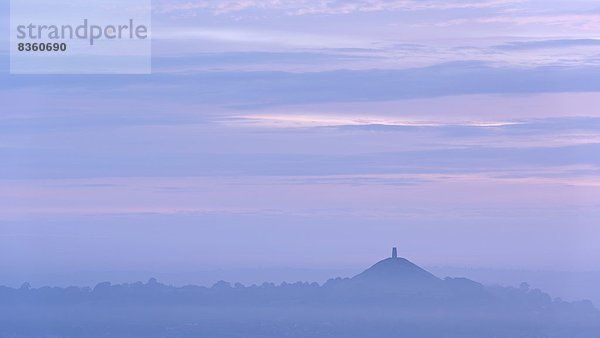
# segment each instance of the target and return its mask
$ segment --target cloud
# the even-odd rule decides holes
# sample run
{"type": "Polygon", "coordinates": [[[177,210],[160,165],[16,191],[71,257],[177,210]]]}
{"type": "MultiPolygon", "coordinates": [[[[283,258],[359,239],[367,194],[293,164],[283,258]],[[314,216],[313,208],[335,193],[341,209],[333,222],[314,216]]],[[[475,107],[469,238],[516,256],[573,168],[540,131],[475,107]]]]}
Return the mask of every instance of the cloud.
{"type": "Polygon", "coordinates": [[[600,45],[600,39],[558,39],[554,40],[543,40],[525,41],[513,42],[501,45],[494,46],[493,48],[503,50],[527,50],[538,49],[559,48],[563,48],[588,46],[592,47],[600,45]]]}
{"type": "MultiPolygon", "coordinates": [[[[539,211],[548,210],[568,204],[599,207],[594,198],[599,196],[600,181],[598,177],[599,167],[586,165],[548,166],[524,165],[510,168],[491,168],[466,172],[424,170],[408,172],[298,175],[280,176],[190,177],[154,177],[55,179],[1,181],[8,188],[0,193],[0,221],[32,219],[43,215],[53,219],[100,215],[118,216],[139,215],[157,217],[165,216],[200,217],[237,216],[245,218],[255,216],[315,217],[338,216],[380,217],[425,216],[440,212],[440,217],[452,209],[473,212],[480,208],[535,208],[539,211]],[[448,193],[462,198],[447,199],[448,193]],[[588,196],[579,201],[577,194],[588,196]]],[[[19,226],[9,223],[19,232],[19,226]]],[[[200,222],[197,226],[209,226],[200,222]]]]}
{"type": "MultiPolygon", "coordinates": [[[[135,134],[140,139],[139,144],[124,146],[120,140],[131,140],[131,130],[108,134],[114,141],[106,140],[106,130],[86,134],[86,148],[80,148],[70,143],[80,138],[67,137],[55,146],[43,146],[0,149],[0,155],[6,162],[0,169],[0,178],[9,179],[100,177],[170,176],[177,177],[194,176],[215,177],[248,176],[347,175],[428,172],[453,173],[511,169],[520,166],[548,166],[585,165],[600,166],[600,158],[594,157],[600,150],[596,132],[596,142],[585,143],[588,136],[579,143],[573,141],[573,136],[565,135],[572,140],[566,146],[555,146],[554,139],[563,135],[557,133],[529,135],[526,129],[520,133],[504,133],[504,128],[518,128],[519,124],[498,129],[486,129],[489,133],[469,141],[472,136],[446,135],[443,129],[438,134],[416,128],[414,133],[376,133],[370,130],[356,131],[324,130],[287,137],[276,130],[267,135],[264,129],[261,137],[218,138],[214,136],[192,137],[191,132],[175,129],[168,133],[135,134]],[[232,143],[255,142],[253,146],[228,147],[219,145],[219,141],[232,143]],[[191,142],[205,142],[206,146],[193,146],[191,142]]],[[[223,134],[237,129],[220,129],[223,134]]],[[[251,130],[248,135],[257,134],[251,130]]]]}
{"type": "Polygon", "coordinates": [[[508,5],[523,2],[518,0],[493,0],[471,1],[451,0],[447,1],[431,0],[337,0],[298,0],[294,1],[268,0],[264,1],[252,0],[239,0],[223,1],[197,0],[180,3],[165,1],[158,5],[158,12],[194,11],[198,10],[207,11],[217,15],[234,13],[251,10],[269,10],[282,11],[290,15],[329,14],[347,14],[359,12],[402,11],[437,10],[468,9],[473,9],[503,7],[508,5]]]}
{"type": "Polygon", "coordinates": [[[235,52],[213,53],[200,53],[188,56],[155,56],[153,59],[153,66],[158,72],[187,71],[214,69],[252,69],[255,67],[268,67],[268,69],[274,69],[278,66],[285,69],[292,67],[306,66],[312,69],[329,65],[334,64],[338,66],[345,63],[349,64],[357,62],[375,61],[381,59],[374,55],[358,52],[333,52],[324,51],[320,52],[235,52]]]}
{"type": "Polygon", "coordinates": [[[221,29],[194,27],[177,27],[175,28],[166,28],[156,32],[153,36],[156,39],[179,39],[184,40],[197,39],[215,42],[243,43],[274,45],[293,47],[301,47],[324,48],[336,46],[342,48],[360,46],[362,42],[358,39],[347,36],[333,36],[295,32],[289,32],[281,30],[253,29],[239,29],[227,28],[221,29]]]}
{"type": "Polygon", "coordinates": [[[120,93],[129,100],[151,100],[157,104],[161,99],[181,103],[224,104],[237,107],[263,107],[281,104],[300,104],[334,102],[364,102],[474,94],[522,94],[572,92],[591,92],[600,91],[600,67],[545,67],[523,68],[497,67],[480,62],[457,62],[410,69],[364,70],[355,71],[349,70],[295,73],[287,72],[203,72],[184,74],[155,74],[151,76],[133,76],[125,78],[116,76],[77,76],[61,77],[41,76],[0,78],[0,89],[9,90],[38,89],[43,88],[64,97],[92,95],[98,99],[106,97],[112,100],[119,98],[120,93]]]}
{"type": "Polygon", "coordinates": [[[563,14],[557,13],[549,13],[547,14],[542,14],[528,15],[520,14],[481,16],[469,18],[461,18],[442,21],[431,22],[426,24],[419,24],[419,26],[427,26],[448,27],[461,25],[470,26],[474,24],[498,25],[504,28],[516,28],[523,29],[523,26],[538,26],[559,27],[587,31],[597,31],[600,27],[600,14],[594,13],[563,14]]]}
{"type": "Polygon", "coordinates": [[[371,115],[356,116],[346,115],[299,115],[297,114],[279,115],[254,114],[256,115],[243,115],[235,117],[241,119],[243,124],[246,122],[253,125],[285,128],[294,127],[322,127],[345,126],[367,126],[372,127],[376,126],[383,127],[432,127],[455,126],[482,127],[497,127],[518,124],[521,122],[497,121],[458,121],[452,122],[400,119],[396,119],[385,117],[379,117],[371,115]]]}

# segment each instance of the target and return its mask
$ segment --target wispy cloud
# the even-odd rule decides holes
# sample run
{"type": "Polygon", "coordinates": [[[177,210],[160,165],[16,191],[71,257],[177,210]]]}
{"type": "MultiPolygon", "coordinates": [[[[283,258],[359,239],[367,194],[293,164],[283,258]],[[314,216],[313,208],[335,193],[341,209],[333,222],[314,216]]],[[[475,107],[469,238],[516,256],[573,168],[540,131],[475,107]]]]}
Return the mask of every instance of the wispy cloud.
{"type": "Polygon", "coordinates": [[[340,48],[360,46],[366,43],[349,36],[335,35],[323,35],[280,30],[240,29],[221,29],[194,27],[179,27],[177,28],[167,28],[156,32],[153,36],[156,39],[177,39],[188,40],[199,39],[217,42],[250,43],[255,44],[265,44],[296,47],[329,48],[336,47],[340,48]]]}
{"type": "Polygon", "coordinates": [[[147,177],[1,181],[12,192],[1,191],[0,220],[17,217],[28,218],[40,215],[61,215],[75,217],[90,215],[186,215],[190,216],[215,215],[312,215],[316,212],[331,215],[349,215],[384,214],[380,211],[393,209],[405,212],[409,209],[422,209],[425,204],[430,206],[424,215],[438,209],[445,210],[450,207],[471,208],[510,206],[520,200],[524,206],[545,208],[549,205],[557,206],[566,203],[577,203],[576,198],[566,192],[581,194],[587,206],[599,195],[600,180],[597,175],[599,167],[590,165],[536,166],[529,165],[500,170],[483,170],[468,172],[451,172],[424,170],[418,172],[375,174],[370,173],[297,176],[185,177],[147,177]],[[445,191],[461,192],[462,200],[449,200],[439,194],[445,191]],[[499,193],[479,201],[481,189],[495,190],[499,193]],[[399,208],[396,201],[404,201],[404,208],[399,208]],[[52,201],[51,196],[61,196],[52,201]]]}
{"type": "Polygon", "coordinates": [[[553,40],[543,40],[521,41],[507,43],[502,45],[494,46],[493,48],[504,50],[521,50],[544,49],[560,48],[581,47],[595,47],[600,46],[600,39],[555,39],[553,40]]]}
{"type": "Polygon", "coordinates": [[[235,117],[244,122],[253,125],[288,128],[291,127],[316,127],[339,126],[367,126],[371,125],[388,126],[415,127],[430,127],[453,126],[488,127],[498,127],[518,124],[521,122],[497,121],[456,121],[452,122],[444,121],[437,121],[397,119],[365,115],[363,116],[339,115],[320,115],[275,115],[258,114],[254,115],[243,115],[235,117]]]}
{"type": "Polygon", "coordinates": [[[443,21],[439,21],[422,24],[422,26],[429,26],[448,27],[461,25],[468,26],[475,24],[495,25],[505,28],[518,28],[524,26],[531,26],[538,25],[553,27],[561,27],[571,29],[576,29],[586,31],[597,31],[600,27],[600,14],[592,13],[572,14],[547,13],[533,15],[519,14],[491,15],[468,18],[461,18],[443,21]]]}
{"type": "Polygon", "coordinates": [[[351,0],[347,1],[317,0],[297,0],[293,1],[269,0],[263,1],[247,0],[214,1],[206,0],[199,0],[180,3],[165,1],[158,6],[160,12],[203,10],[208,11],[216,15],[240,12],[246,10],[274,10],[283,11],[290,15],[327,14],[347,14],[357,12],[400,11],[468,9],[490,8],[499,7],[522,2],[518,0],[496,0],[468,1],[452,0],[448,1],[430,0],[351,0]]]}

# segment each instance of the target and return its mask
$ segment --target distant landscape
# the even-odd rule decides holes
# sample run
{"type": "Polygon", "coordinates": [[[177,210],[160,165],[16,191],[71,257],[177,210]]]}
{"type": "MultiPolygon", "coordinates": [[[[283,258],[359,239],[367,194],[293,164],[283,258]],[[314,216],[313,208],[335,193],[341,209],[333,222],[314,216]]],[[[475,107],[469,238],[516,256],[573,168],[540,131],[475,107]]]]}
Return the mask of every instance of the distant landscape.
{"type": "Polygon", "coordinates": [[[221,281],[209,287],[191,285],[180,287],[165,285],[153,278],[144,283],[123,284],[99,283],[95,287],[33,288],[26,283],[19,288],[0,287],[0,337],[213,337],[450,337],[597,338],[600,327],[600,311],[589,301],[565,302],[524,283],[517,287],[486,286],[466,278],[439,278],[393,252],[392,257],[383,260],[352,278],[333,278],[322,284],[306,282],[252,285],[233,284],[221,281]]]}
{"type": "MultiPolygon", "coordinates": [[[[91,271],[87,270],[67,272],[37,271],[28,273],[6,269],[6,273],[0,276],[0,285],[18,288],[26,281],[34,288],[45,286],[59,287],[80,286],[94,287],[100,281],[110,281],[114,284],[130,283],[137,281],[146,281],[153,277],[164,284],[176,286],[194,285],[211,286],[221,280],[241,283],[245,285],[260,284],[267,282],[278,284],[285,282],[308,281],[322,284],[334,276],[346,277],[356,275],[364,269],[363,265],[357,263],[355,267],[339,268],[279,267],[211,268],[199,269],[191,271],[139,271],[133,270],[111,271],[91,271]]],[[[586,272],[568,271],[509,269],[470,267],[424,266],[425,269],[438,276],[465,277],[479,282],[485,285],[496,285],[517,287],[523,282],[529,283],[532,288],[539,288],[555,297],[570,301],[588,299],[598,306],[600,302],[600,271],[590,271],[586,272]]]]}

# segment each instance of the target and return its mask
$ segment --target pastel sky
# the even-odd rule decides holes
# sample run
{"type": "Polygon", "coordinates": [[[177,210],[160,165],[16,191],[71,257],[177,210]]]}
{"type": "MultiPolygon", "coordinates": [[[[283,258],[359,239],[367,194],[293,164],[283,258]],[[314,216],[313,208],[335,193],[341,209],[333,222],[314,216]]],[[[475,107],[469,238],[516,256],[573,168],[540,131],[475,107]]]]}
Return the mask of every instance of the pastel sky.
{"type": "Polygon", "coordinates": [[[464,0],[294,0],[180,1],[155,0],[153,23],[153,75],[60,76],[8,75],[8,1],[1,2],[0,102],[0,271],[16,274],[38,271],[122,270],[185,271],[214,268],[281,267],[342,268],[364,266],[388,254],[389,247],[397,245],[401,255],[426,265],[593,271],[600,263],[600,40],[600,3],[590,0],[464,0]]]}

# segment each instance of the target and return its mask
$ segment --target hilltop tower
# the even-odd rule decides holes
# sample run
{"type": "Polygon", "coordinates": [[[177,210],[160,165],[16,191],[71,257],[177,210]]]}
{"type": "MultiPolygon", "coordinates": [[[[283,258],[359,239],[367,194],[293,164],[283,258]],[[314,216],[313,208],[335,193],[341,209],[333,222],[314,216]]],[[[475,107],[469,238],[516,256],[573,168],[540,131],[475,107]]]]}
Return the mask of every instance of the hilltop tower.
{"type": "Polygon", "coordinates": [[[392,258],[397,258],[397,249],[398,248],[394,247],[392,249],[392,258]]]}

